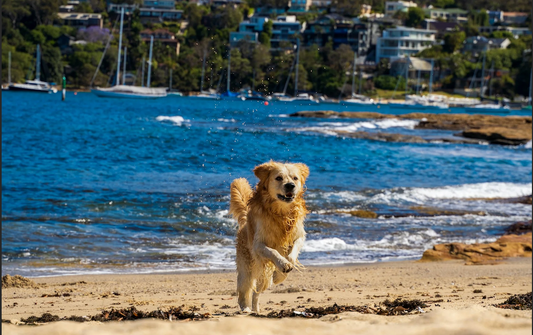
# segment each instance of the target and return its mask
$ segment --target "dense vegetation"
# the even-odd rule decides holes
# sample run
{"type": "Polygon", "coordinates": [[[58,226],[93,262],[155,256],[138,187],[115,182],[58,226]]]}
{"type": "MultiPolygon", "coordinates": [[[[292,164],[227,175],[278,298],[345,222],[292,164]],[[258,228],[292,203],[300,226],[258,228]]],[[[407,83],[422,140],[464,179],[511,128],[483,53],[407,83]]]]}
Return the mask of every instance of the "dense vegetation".
{"type": "MultiPolygon", "coordinates": [[[[8,52],[12,53],[11,78],[15,83],[34,76],[36,46],[40,44],[42,52],[42,79],[58,83],[65,72],[70,87],[86,87],[90,86],[112,30],[113,35],[93,85],[108,86],[113,83],[116,70],[118,41],[118,13],[107,13],[104,0],[93,0],[79,5],[76,11],[103,13],[105,29],[91,28],[78,30],[61,24],[56,14],[60,5],[65,4],[67,0],[5,0],[2,5],[2,76],[7,83],[8,52]],[[65,33],[88,43],[72,45],[72,53],[61,55],[57,39],[65,33]]],[[[154,60],[152,70],[152,86],[168,86],[170,70],[174,89],[185,91],[199,91],[204,57],[206,64],[203,90],[216,89],[225,90],[229,35],[231,31],[236,31],[240,22],[253,14],[255,7],[267,5],[283,8],[284,0],[250,0],[237,8],[215,8],[182,2],[176,6],[184,11],[184,18],[189,23],[183,30],[177,22],[141,25],[138,11],[128,17],[124,25],[123,46],[127,46],[127,72],[135,76],[137,85],[141,85],[141,66],[143,57],[148,58],[148,44],[140,39],[140,32],[144,29],[166,28],[176,35],[181,44],[178,57],[173,49],[158,42],[154,43],[154,60]]],[[[260,44],[243,43],[231,51],[231,90],[236,91],[242,88],[251,88],[264,93],[282,92],[285,87],[288,94],[294,93],[294,71],[289,75],[295,57],[290,44],[284,52],[271,52],[272,23],[268,23],[259,37],[260,44]]],[[[315,45],[301,49],[300,54],[298,90],[318,92],[335,98],[351,91],[351,77],[353,53],[349,46],[343,45],[334,50],[331,42],[320,48],[315,45]]],[[[451,70],[436,86],[452,90],[458,81],[471,77],[475,70],[481,68],[482,58],[459,52],[467,36],[478,36],[478,26],[486,24],[488,17],[485,12],[472,12],[464,30],[446,34],[443,43],[421,52],[420,57],[434,58],[436,71],[451,70]]],[[[531,36],[515,39],[506,33],[497,32],[490,37],[508,37],[512,42],[508,49],[489,51],[486,56],[487,68],[503,70],[504,75],[491,83],[493,95],[512,97],[517,94],[527,95],[531,65],[531,36]]],[[[390,77],[388,62],[377,64],[373,80],[363,80],[361,87],[364,94],[375,94],[375,88],[405,90],[405,80],[390,77]]],[[[469,9],[479,6],[517,11],[527,10],[528,1],[516,0],[496,4],[487,0],[466,1],[458,0],[438,0],[433,2],[441,7],[461,7],[469,9]]],[[[385,0],[334,0],[333,5],[345,15],[358,16],[361,3],[372,4],[374,11],[383,11],[385,0]]],[[[424,17],[423,10],[413,9],[404,14],[405,25],[418,27],[424,17]]],[[[317,12],[298,17],[300,21],[311,20],[321,14],[317,12]]],[[[117,2],[140,3],[140,0],[122,0],[117,2]]],[[[354,83],[359,88],[358,77],[354,83]]]]}

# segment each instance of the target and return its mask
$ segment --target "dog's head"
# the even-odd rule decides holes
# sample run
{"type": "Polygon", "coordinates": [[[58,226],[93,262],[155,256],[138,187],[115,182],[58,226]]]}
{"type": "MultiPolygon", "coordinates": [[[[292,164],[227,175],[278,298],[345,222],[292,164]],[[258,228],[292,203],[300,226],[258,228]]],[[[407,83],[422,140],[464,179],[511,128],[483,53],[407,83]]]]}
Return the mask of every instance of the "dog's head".
{"type": "Polygon", "coordinates": [[[254,170],[254,174],[260,179],[257,188],[266,191],[270,198],[281,203],[290,204],[304,193],[304,185],[309,173],[309,169],[306,165],[301,163],[287,164],[271,161],[258,166],[254,170]]]}

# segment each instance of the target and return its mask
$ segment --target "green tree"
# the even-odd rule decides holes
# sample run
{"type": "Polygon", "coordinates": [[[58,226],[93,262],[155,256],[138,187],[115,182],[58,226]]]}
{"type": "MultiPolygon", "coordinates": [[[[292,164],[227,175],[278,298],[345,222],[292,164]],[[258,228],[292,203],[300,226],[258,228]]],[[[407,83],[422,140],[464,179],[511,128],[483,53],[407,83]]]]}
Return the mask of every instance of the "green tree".
{"type": "Polygon", "coordinates": [[[425,18],[425,14],[423,9],[418,7],[411,7],[408,9],[407,18],[405,24],[408,27],[419,27],[422,22],[425,18]]]}
{"type": "Polygon", "coordinates": [[[444,39],[444,44],[442,50],[447,53],[453,53],[458,50],[462,48],[464,40],[466,39],[466,34],[462,31],[458,31],[460,32],[447,33],[445,34],[444,39]]]}

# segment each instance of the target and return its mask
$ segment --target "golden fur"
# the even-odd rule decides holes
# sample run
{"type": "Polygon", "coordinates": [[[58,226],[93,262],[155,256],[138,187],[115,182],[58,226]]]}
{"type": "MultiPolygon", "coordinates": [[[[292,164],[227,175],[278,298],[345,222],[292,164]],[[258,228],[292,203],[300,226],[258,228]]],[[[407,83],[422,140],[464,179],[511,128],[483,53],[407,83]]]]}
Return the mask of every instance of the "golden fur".
{"type": "Polygon", "coordinates": [[[298,265],[297,257],[305,239],[304,221],[307,211],[303,197],[305,181],[309,174],[309,169],[304,163],[286,164],[272,161],[255,167],[254,174],[260,179],[254,192],[246,179],[242,178],[234,180],[231,185],[231,191],[230,212],[239,224],[236,247],[237,251],[236,259],[238,276],[237,286],[240,308],[246,311],[251,310],[259,312],[258,298],[260,293],[267,289],[273,282],[276,284],[282,282],[293,268],[298,265]]]}

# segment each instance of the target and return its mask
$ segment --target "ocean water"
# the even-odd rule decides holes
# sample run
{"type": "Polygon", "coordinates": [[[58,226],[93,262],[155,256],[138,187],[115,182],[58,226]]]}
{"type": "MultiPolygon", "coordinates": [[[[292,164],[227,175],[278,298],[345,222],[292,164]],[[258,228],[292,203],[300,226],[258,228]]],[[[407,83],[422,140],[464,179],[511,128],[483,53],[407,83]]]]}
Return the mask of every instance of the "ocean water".
{"type": "MultiPolygon", "coordinates": [[[[311,212],[306,221],[307,239],[301,255],[303,265],[336,264],[416,259],[435,243],[494,241],[511,223],[532,218],[532,206],[475,200],[471,198],[508,198],[532,194],[532,143],[514,147],[440,143],[418,144],[378,142],[337,136],[330,130],[395,132],[430,137],[453,136],[453,132],[415,129],[417,120],[356,120],[291,118],[288,114],[300,110],[358,110],[353,107],[269,103],[268,107],[258,102],[200,101],[175,97],[150,101],[95,98],[91,93],[68,93],[65,103],[58,96],[4,91],[2,98],[2,273],[34,277],[91,273],[139,273],[185,271],[200,269],[234,269],[236,223],[228,216],[229,186],[233,178],[246,177],[253,185],[257,181],[252,172],[253,167],[271,159],[306,163],[311,171],[307,184],[306,200],[311,212]],[[429,217],[414,216],[413,205],[480,212],[484,215],[449,215],[429,217]],[[384,215],[377,219],[357,218],[346,213],[356,209],[372,210],[384,215]]],[[[363,106],[364,111],[375,110],[386,113],[406,113],[411,111],[363,106]]]]}

